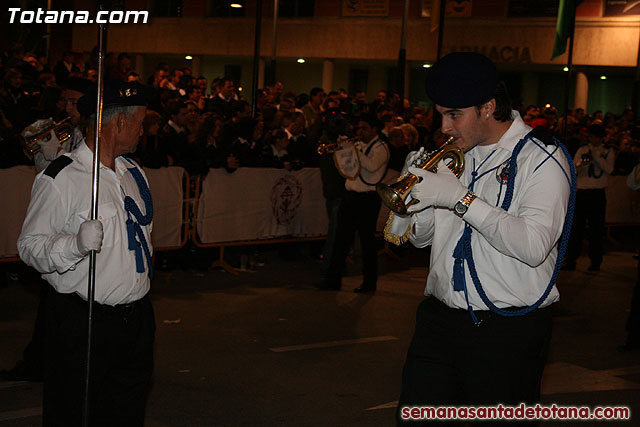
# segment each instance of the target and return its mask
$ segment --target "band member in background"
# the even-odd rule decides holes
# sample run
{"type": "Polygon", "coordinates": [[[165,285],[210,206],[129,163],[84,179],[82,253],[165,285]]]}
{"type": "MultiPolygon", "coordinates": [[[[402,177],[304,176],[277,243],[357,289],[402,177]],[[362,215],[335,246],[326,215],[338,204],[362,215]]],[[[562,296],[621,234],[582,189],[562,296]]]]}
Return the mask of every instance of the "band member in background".
{"type": "MultiPolygon", "coordinates": [[[[95,86],[87,79],[76,77],[69,77],[66,81],[65,89],[62,94],[67,115],[70,119],[73,130],[73,134],[68,140],[61,144],[53,131],[48,138],[39,139],[37,143],[40,147],[40,151],[34,155],[34,162],[38,172],[44,170],[53,160],[61,155],[72,151],[79,146],[84,137],[82,122],[83,118],[77,108],[77,101],[92,88],[95,90],[95,86]]],[[[54,123],[50,120],[45,119],[43,120],[38,120],[23,131],[23,136],[30,136],[41,132],[44,128],[49,127],[54,123]]]]}
{"type": "Polygon", "coordinates": [[[136,83],[113,82],[105,85],[103,101],[102,134],[100,146],[101,173],[97,220],[90,220],[94,139],[96,92],[89,93],[79,100],[80,112],[90,117],[87,138],[76,150],[55,159],[35,180],[30,203],[18,243],[19,252],[23,261],[40,272],[51,286],[46,308],[43,420],[45,425],[68,426],[80,425],[81,419],[87,347],[87,288],[89,272],[89,252],[96,251],[96,270],[92,357],[91,364],[90,425],[143,425],[147,390],[153,367],[153,347],[155,328],[153,310],[147,295],[152,275],[150,234],[153,211],[151,196],[142,168],[121,155],[135,151],[142,130],[146,101],[142,86],[136,83]]]}
{"type": "Polygon", "coordinates": [[[606,201],[606,191],[608,176],[614,171],[615,157],[614,151],[603,144],[607,132],[601,124],[593,124],[588,127],[588,144],[581,146],[577,151],[574,158],[577,176],[576,211],[566,262],[563,269],[568,270],[575,270],[577,259],[580,255],[585,228],[588,222],[589,257],[591,261],[587,271],[599,272],[603,257],[603,242],[605,227],[606,201]]]}
{"type": "Polygon", "coordinates": [[[356,150],[360,165],[360,173],[353,179],[349,179],[345,181],[346,194],[339,210],[336,237],[328,268],[325,274],[323,282],[318,286],[322,289],[333,290],[340,290],[342,274],[348,252],[357,230],[360,239],[363,256],[362,266],[363,280],[362,284],[353,291],[360,293],[372,293],[376,291],[378,274],[377,261],[377,249],[375,243],[375,233],[381,202],[374,188],[384,177],[390,157],[389,150],[385,142],[380,139],[379,132],[382,126],[380,122],[374,115],[361,117],[358,124],[358,135],[362,144],[356,150]]]}
{"type": "MultiPolygon", "coordinates": [[[[560,298],[554,283],[550,282],[558,254],[558,242],[563,232],[571,185],[569,163],[553,139],[526,126],[516,111],[512,111],[506,88],[499,78],[495,65],[484,55],[467,52],[448,54],[433,65],[427,77],[427,92],[442,117],[442,133],[456,138],[453,143],[465,152],[465,169],[459,179],[440,161],[437,173],[410,166],[407,170],[422,180],[411,189],[412,215],[395,216],[392,229],[407,230],[409,239],[417,248],[431,245],[431,256],[424,301],[418,307],[415,331],[403,371],[398,413],[400,422],[409,421],[407,406],[423,406],[533,403],[539,400],[541,377],[549,346],[552,325],[550,305],[560,298]],[[550,292],[537,309],[515,317],[497,314],[493,309],[508,314],[536,303],[549,287],[550,292]]],[[[416,156],[408,156],[408,167],[416,156]]]]}

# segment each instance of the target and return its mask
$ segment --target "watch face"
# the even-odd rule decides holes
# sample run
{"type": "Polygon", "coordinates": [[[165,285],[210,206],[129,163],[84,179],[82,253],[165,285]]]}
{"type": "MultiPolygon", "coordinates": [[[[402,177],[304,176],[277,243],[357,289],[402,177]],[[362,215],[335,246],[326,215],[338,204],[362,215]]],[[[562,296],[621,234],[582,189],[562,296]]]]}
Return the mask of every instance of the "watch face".
{"type": "Polygon", "coordinates": [[[455,212],[461,215],[464,214],[467,210],[467,206],[462,203],[463,202],[458,202],[454,207],[455,212]]]}

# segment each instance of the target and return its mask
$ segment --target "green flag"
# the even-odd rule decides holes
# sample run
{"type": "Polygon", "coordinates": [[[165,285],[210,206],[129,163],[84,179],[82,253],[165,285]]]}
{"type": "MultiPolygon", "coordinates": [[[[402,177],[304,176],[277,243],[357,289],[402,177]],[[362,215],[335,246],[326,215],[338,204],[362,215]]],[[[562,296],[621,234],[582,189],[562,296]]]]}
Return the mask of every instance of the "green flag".
{"type": "Polygon", "coordinates": [[[551,59],[552,60],[561,55],[566,51],[567,39],[573,35],[575,20],[575,14],[577,5],[582,1],[580,0],[560,0],[558,10],[556,32],[551,59]]]}

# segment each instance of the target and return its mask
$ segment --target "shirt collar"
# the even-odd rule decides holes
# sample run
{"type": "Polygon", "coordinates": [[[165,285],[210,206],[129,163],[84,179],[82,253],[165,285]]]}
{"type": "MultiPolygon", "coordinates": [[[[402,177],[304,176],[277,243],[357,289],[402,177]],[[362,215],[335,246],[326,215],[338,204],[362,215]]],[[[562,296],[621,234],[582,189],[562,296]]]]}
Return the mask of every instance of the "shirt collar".
{"type": "MultiPolygon", "coordinates": [[[[93,152],[86,143],[86,140],[83,140],[73,153],[75,154],[77,160],[88,173],[92,173],[93,169],[93,152]]],[[[124,159],[119,156],[115,160],[115,172],[118,177],[121,177],[127,170],[129,165],[124,159]]],[[[114,171],[100,163],[101,170],[106,170],[112,172],[114,171]]]]}
{"type": "MultiPolygon", "coordinates": [[[[501,137],[496,144],[491,145],[493,149],[503,149],[512,153],[515,147],[522,138],[531,131],[531,127],[525,124],[517,111],[512,110],[511,116],[512,122],[510,126],[507,130],[501,137]]],[[[471,151],[477,151],[476,149],[471,151]]]]}
{"type": "Polygon", "coordinates": [[[170,119],[167,123],[168,123],[168,125],[172,127],[178,134],[183,133],[185,132],[185,128],[178,125],[170,119]]]}

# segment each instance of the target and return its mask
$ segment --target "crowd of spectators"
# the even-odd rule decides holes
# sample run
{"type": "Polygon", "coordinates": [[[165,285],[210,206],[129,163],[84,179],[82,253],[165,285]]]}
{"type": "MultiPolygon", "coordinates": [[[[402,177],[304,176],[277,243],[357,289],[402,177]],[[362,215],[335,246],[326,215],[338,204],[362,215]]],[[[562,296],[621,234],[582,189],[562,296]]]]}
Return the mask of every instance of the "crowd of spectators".
{"type": "MultiPolygon", "coordinates": [[[[324,137],[334,141],[340,135],[352,137],[359,116],[374,113],[380,121],[382,133],[391,151],[390,169],[400,170],[408,152],[422,146],[429,150],[436,149],[446,138],[439,132],[439,118],[432,109],[412,105],[408,100],[382,90],[369,102],[363,90],[350,95],[343,89],[327,92],[320,88],[311,88],[309,93],[294,93],[281,82],[259,89],[256,110],[242,97],[242,91],[230,77],[215,78],[210,82],[203,76],[194,76],[190,68],[170,69],[166,63],[160,63],[153,74],[146,80],[132,69],[132,58],[125,53],[108,53],[105,58],[105,79],[137,81],[147,86],[150,103],[144,123],[144,134],[133,157],[146,167],[182,166],[193,176],[205,175],[210,168],[225,168],[230,174],[239,167],[274,167],[292,170],[323,165],[315,148],[324,137]],[[330,128],[338,116],[343,125],[338,129],[330,128]]],[[[21,45],[16,44],[2,54],[0,66],[0,141],[4,154],[0,166],[5,168],[18,164],[32,164],[22,152],[18,136],[25,127],[36,120],[51,117],[57,122],[66,116],[63,92],[68,77],[81,77],[95,82],[97,77],[95,54],[87,56],[65,51],[62,59],[50,67],[45,58],[26,52],[21,45]]],[[[597,111],[589,115],[579,108],[568,113],[566,143],[573,154],[586,140],[585,133],[588,126],[594,123],[601,123],[607,130],[606,144],[617,150],[616,174],[628,174],[640,156],[640,144],[634,132],[634,112],[628,110],[619,115],[597,111]]],[[[562,139],[562,118],[555,108],[531,106],[518,108],[525,122],[534,127],[544,126],[562,139]]]]}

